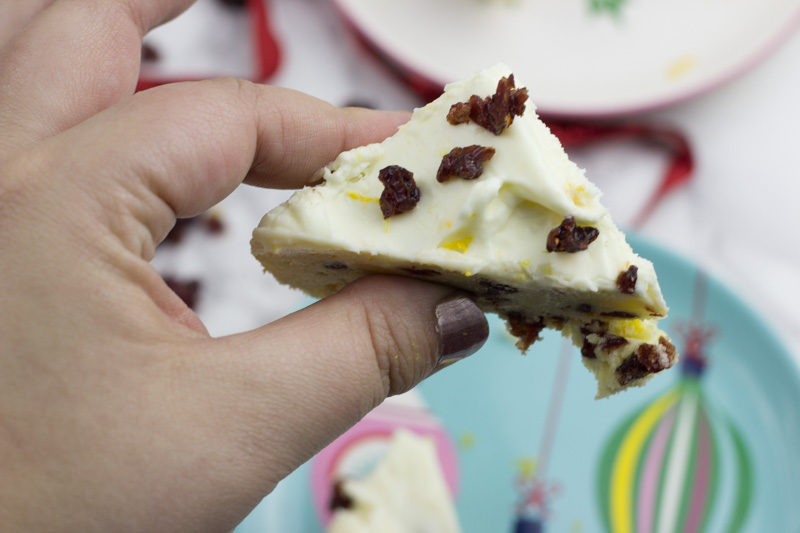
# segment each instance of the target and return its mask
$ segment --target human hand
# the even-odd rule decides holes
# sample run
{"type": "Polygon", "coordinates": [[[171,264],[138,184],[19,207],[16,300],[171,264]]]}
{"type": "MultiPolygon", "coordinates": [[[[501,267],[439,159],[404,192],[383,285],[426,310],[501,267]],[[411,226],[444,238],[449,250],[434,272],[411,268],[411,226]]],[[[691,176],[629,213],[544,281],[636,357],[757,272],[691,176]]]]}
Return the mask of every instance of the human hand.
{"type": "Polygon", "coordinates": [[[5,531],[198,531],[231,529],[278,481],[391,394],[407,390],[444,362],[475,351],[487,337],[486,321],[472,302],[441,287],[412,280],[381,277],[366,279],[317,304],[257,330],[212,340],[195,314],[168,287],[148,262],[177,217],[194,216],[221,200],[242,181],[269,187],[298,187],[341,150],[379,140],[392,133],[408,115],[334,107],[299,93],[230,79],[168,86],[133,95],[138,75],[142,34],[188,7],[190,0],[28,0],[2,4],[0,20],[15,21],[0,27],[0,411],[0,523],[5,531]]]}

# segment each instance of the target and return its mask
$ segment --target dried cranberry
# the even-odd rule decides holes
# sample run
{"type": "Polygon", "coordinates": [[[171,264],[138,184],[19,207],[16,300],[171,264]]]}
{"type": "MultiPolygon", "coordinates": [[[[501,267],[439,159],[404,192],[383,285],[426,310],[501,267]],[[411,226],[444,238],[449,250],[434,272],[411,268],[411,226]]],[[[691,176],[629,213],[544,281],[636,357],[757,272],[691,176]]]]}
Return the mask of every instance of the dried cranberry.
{"type": "Polygon", "coordinates": [[[615,283],[620,291],[625,294],[634,294],[638,276],[638,267],[631,265],[627,270],[620,272],[615,283]]]}
{"type": "Polygon", "coordinates": [[[606,334],[603,338],[601,348],[607,352],[626,345],[630,342],[626,338],[610,334],[606,334]]]}
{"type": "Polygon", "coordinates": [[[213,214],[204,218],[204,225],[206,230],[211,234],[219,234],[225,231],[225,226],[222,220],[219,216],[213,214]]]}
{"type": "Polygon", "coordinates": [[[150,63],[154,63],[160,61],[161,55],[156,47],[148,43],[143,43],[141,51],[141,58],[142,62],[150,63]]]}
{"type": "Polygon", "coordinates": [[[177,219],[174,226],[161,243],[177,244],[181,242],[185,236],[186,232],[193,226],[200,224],[209,234],[218,234],[223,232],[225,227],[221,219],[217,215],[205,213],[205,214],[189,218],[177,219]]]}
{"type": "Polygon", "coordinates": [[[624,361],[616,371],[619,383],[625,385],[648,374],[659,372],[671,367],[674,364],[676,351],[674,345],[668,341],[665,337],[661,336],[657,345],[649,344],[643,344],[638,347],[636,353],[624,361]]]}
{"type": "Polygon", "coordinates": [[[586,250],[591,243],[598,237],[599,232],[596,228],[589,226],[577,226],[574,217],[568,215],[559,226],[550,231],[547,238],[546,247],[548,252],[564,252],[571,253],[586,250]]]}
{"type": "Polygon", "coordinates": [[[637,314],[625,311],[611,311],[609,312],[605,312],[601,313],[602,316],[606,316],[610,317],[630,319],[631,318],[637,318],[637,314]]]}
{"type": "Polygon", "coordinates": [[[495,294],[512,294],[517,292],[520,290],[515,287],[505,284],[496,282],[485,278],[479,280],[478,283],[481,287],[485,289],[486,294],[490,295],[495,294]]]}
{"type": "Polygon", "coordinates": [[[521,313],[511,312],[506,316],[508,331],[514,336],[518,338],[516,345],[523,353],[537,340],[539,340],[539,335],[545,326],[544,322],[541,318],[533,319],[527,319],[521,313]]]}
{"type": "Polygon", "coordinates": [[[197,302],[197,298],[201,285],[198,280],[182,281],[168,276],[163,278],[168,286],[190,309],[194,309],[197,302]]]}
{"type": "Polygon", "coordinates": [[[453,105],[448,112],[447,119],[450,124],[455,125],[461,124],[469,122],[471,106],[468,102],[460,102],[453,105]]]}
{"type": "Polygon", "coordinates": [[[643,344],[638,347],[636,354],[641,364],[650,372],[655,373],[671,367],[674,361],[675,348],[667,339],[661,336],[657,345],[649,344],[643,344]]]}
{"type": "Polygon", "coordinates": [[[632,355],[622,362],[616,370],[617,381],[620,385],[624,386],[638,379],[640,379],[648,375],[649,373],[646,367],[641,363],[636,355],[632,355]]]}
{"type": "Polygon", "coordinates": [[[481,176],[483,172],[483,165],[492,158],[495,153],[495,149],[490,147],[485,147],[477,145],[472,145],[464,147],[456,147],[443,157],[436,177],[438,182],[445,182],[454,177],[469,180],[475,179],[481,176]]]}
{"type": "Polygon", "coordinates": [[[334,511],[338,509],[352,509],[354,505],[353,499],[344,491],[343,483],[341,480],[334,483],[330,501],[329,504],[329,510],[334,511]]]}
{"type": "Polygon", "coordinates": [[[420,191],[415,182],[413,177],[413,173],[402,167],[397,165],[393,165],[382,169],[379,173],[379,179],[384,185],[384,189],[379,200],[384,219],[385,218],[406,212],[414,208],[420,199],[420,191]]]}
{"type": "Polygon", "coordinates": [[[177,219],[174,226],[166,236],[162,242],[167,243],[176,244],[180,243],[183,239],[187,230],[197,221],[197,217],[177,219]]]}
{"type": "Polygon", "coordinates": [[[595,349],[595,345],[591,343],[588,339],[584,339],[583,344],[581,348],[581,353],[584,358],[592,359],[596,359],[596,355],[594,349],[595,349]]]}
{"type": "Polygon", "coordinates": [[[497,135],[512,124],[515,116],[522,115],[525,110],[525,103],[528,97],[528,92],[526,88],[516,89],[513,74],[499,80],[495,94],[486,98],[482,98],[476,95],[471,96],[468,102],[462,102],[455,104],[450,108],[447,118],[451,124],[460,124],[466,122],[465,117],[468,109],[470,119],[480,126],[497,135]]]}

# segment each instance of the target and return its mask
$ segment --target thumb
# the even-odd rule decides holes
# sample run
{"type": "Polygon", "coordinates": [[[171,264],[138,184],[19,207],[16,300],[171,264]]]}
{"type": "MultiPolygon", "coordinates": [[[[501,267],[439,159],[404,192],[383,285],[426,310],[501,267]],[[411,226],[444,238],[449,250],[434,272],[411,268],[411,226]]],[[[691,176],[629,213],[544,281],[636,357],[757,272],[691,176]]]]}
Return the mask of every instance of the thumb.
{"type": "Polygon", "coordinates": [[[488,337],[488,324],[483,314],[472,301],[448,288],[411,279],[386,276],[374,276],[355,282],[337,294],[271,324],[250,332],[218,340],[214,359],[216,392],[213,403],[235,427],[225,428],[244,442],[259,444],[242,457],[248,464],[242,465],[254,483],[270,481],[259,488],[259,498],[279,480],[312,456],[390,395],[406,391],[439,368],[474,353],[488,337]],[[236,413],[236,420],[231,422],[230,413],[236,413]]]}

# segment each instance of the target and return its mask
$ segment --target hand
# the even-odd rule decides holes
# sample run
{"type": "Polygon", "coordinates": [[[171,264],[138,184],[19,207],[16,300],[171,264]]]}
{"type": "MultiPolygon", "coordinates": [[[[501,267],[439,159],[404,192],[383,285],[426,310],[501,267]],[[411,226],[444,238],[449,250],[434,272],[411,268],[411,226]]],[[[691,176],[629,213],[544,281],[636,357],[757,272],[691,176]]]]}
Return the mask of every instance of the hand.
{"type": "Polygon", "coordinates": [[[269,187],[298,187],[342,150],[384,138],[408,115],[337,108],[299,93],[231,79],[168,86],[133,95],[138,73],[142,34],[186,9],[190,0],[27,0],[3,3],[0,12],[0,110],[0,523],[5,531],[198,531],[231,529],[280,480],[388,396],[411,388],[445,359],[472,353],[487,336],[486,322],[473,303],[445,288],[407,279],[379,277],[364,280],[311,307],[253,331],[217,340],[210,338],[201,322],[166,285],[148,261],[177,218],[198,215],[230,193],[241,181],[269,187]]]}

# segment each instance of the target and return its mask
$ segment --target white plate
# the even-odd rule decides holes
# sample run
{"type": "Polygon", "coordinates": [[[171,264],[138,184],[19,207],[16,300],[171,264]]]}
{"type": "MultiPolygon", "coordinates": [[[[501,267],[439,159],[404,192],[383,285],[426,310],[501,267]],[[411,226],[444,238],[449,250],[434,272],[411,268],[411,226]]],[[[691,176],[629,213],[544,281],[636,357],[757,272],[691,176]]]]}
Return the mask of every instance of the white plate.
{"type": "Polygon", "coordinates": [[[713,89],[760,61],[800,24],[800,0],[369,0],[333,0],[342,14],[367,40],[410,75],[440,84],[463,78],[480,69],[500,61],[508,63],[531,90],[533,100],[544,113],[575,116],[608,116],[661,107],[713,89]]]}

